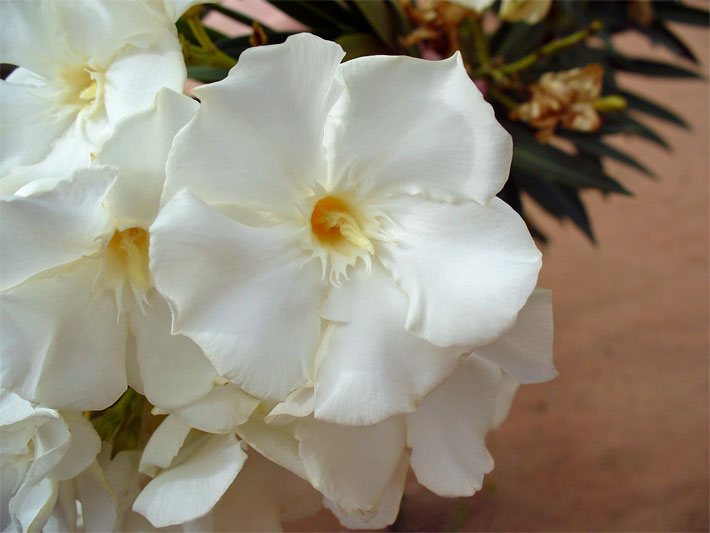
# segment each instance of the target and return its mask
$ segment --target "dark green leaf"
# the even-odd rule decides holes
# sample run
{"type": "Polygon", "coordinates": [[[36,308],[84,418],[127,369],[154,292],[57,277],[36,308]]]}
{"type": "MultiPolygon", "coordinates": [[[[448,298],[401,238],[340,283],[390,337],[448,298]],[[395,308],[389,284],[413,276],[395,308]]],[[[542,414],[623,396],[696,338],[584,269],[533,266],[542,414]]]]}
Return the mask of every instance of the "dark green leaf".
{"type": "Polygon", "coordinates": [[[710,14],[708,11],[689,6],[673,1],[661,1],[657,2],[653,2],[654,14],[658,19],[706,27],[710,26],[710,14]]]}
{"type": "Polygon", "coordinates": [[[354,4],[371,26],[374,32],[391,51],[401,51],[401,46],[398,40],[399,31],[401,27],[398,13],[390,2],[386,1],[372,0],[354,0],[354,4]]]}
{"type": "Polygon", "coordinates": [[[6,63],[0,63],[0,79],[5,80],[17,67],[18,66],[6,63]]]}
{"type": "Polygon", "coordinates": [[[345,33],[351,33],[356,30],[330,14],[320,6],[321,2],[301,0],[269,0],[269,2],[281,11],[314,30],[327,28],[333,30],[332,34],[345,33]]]}
{"type": "Polygon", "coordinates": [[[654,42],[668,49],[673,53],[698,64],[698,59],[689,47],[674,33],[661,22],[655,21],[651,26],[638,28],[638,31],[654,42]]]}
{"type": "Polygon", "coordinates": [[[612,65],[618,69],[642,75],[648,76],[678,78],[702,78],[702,75],[695,71],[667,63],[656,61],[622,56],[617,54],[613,54],[610,59],[612,65]]]}
{"type": "Polygon", "coordinates": [[[546,30],[543,24],[533,25],[522,23],[506,24],[500,31],[502,36],[491,43],[492,48],[491,51],[493,55],[501,57],[508,61],[520,58],[529,53],[542,44],[546,30]]]}
{"type": "Polygon", "coordinates": [[[188,66],[187,71],[188,77],[202,82],[209,83],[224,79],[228,75],[228,70],[220,68],[200,65],[188,66]]]}
{"type": "Polygon", "coordinates": [[[370,55],[382,54],[386,54],[388,50],[378,38],[373,35],[365,33],[357,33],[355,34],[346,34],[336,39],[336,42],[342,46],[346,53],[345,61],[359,57],[370,55]]]}
{"type": "Polygon", "coordinates": [[[655,117],[680,126],[685,128],[689,127],[684,119],[667,109],[658,104],[636,94],[626,91],[618,91],[627,101],[629,108],[655,117]]]}
{"type": "Polygon", "coordinates": [[[602,126],[598,133],[602,135],[618,133],[623,133],[637,135],[650,141],[665,149],[670,151],[670,145],[657,133],[652,129],[644,124],[634,119],[627,114],[617,114],[605,116],[602,126]]]}
{"type": "Polygon", "coordinates": [[[531,133],[525,129],[515,126],[509,129],[514,138],[513,169],[540,177],[545,180],[567,185],[576,188],[595,188],[603,191],[624,194],[630,194],[625,188],[612,178],[604,173],[602,169],[588,159],[571,155],[549,144],[540,144],[531,133]]]}
{"type": "Polygon", "coordinates": [[[584,232],[591,241],[595,242],[594,234],[585,208],[575,189],[555,183],[548,182],[526,172],[517,171],[512,175],[522,190],[544,209],[558,219],[569,219],[584,232]]]}
{"type": "MultiPolygon", "coordinates": [[[[249,34],[244,36],[237,37],[230,39],[226,39],[217,43],[218,48],[231,57],[238,59],[242,52],[252,46],[249,34]]],[[[265,30],[268,44],[277,44],[282,43],[293,33],[287,32],[278,32],[270,30],[265,30]]]]}
{"type": "MultiPolygon", "coordinates": [[[[210,4],[203,4],[206,9],[218,12],[226,16],[231,19],[244,24],[250,26],[252,25],[255,19],[242,13],[226,7],[221,4],[217,3],[210,4]]],[[[268,26],[259,22],[265,29],[269,29],[268,26]]]]}
{"type": "Polygon", "coordinates": [[[556,134],[560,137],[569,140],[575,144],[579,150],[595,156],[606,157],[616,160],[634,168],[651,177],[655,177],[654,173],[644,165],[631,156],[603,142],[600,137],[594,134],[587,134],[563,130],[559,130],[556,134]]]}

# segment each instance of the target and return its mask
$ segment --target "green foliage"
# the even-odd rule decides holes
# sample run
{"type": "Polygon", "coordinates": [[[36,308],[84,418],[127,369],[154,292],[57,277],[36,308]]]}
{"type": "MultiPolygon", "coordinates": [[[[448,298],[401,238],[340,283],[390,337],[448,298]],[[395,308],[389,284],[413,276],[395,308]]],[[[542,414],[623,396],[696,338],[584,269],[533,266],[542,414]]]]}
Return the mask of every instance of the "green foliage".
{"type": "MultiPolygon", "coordinates": [[[[619,87],[616,73],[623,72],[654,78],[703,79],[697,68],[698,60],[671,23],[708,27],[710,23],[708,11],[676,1],[656,1],[644,5],[615,0],[555,0],[549,14],[538,24],[499,22],[492,33],[484,33],[475,15],[462,18],[456,29],[458,37],[456,43],[473,78],[487,86],[487,100],[493,105],[499,119],[514,138],[514,155],[510,177],[500,196],[521,214],[537,237],[545,239],[525,214],[525,201],[532,200],[557,219],[571,221],[593,241],[594,235],[580,192],[593,188],[605,194],[630,194],[628,189],[604,170],[606,160],[617,161],[645,175],[654,177],[653,169],[609,143],[608,138],[618,135],[641,137],[668,151],[669,146],[663,137],[641,121],[649,116],[683,128],[689,127],[684,119],[657,103],[619,87]],[[600,64],[604,72],[602,96],[614,95],[615,101],[627,102],[625,109],[603,110],[601,128],[592,132],[572,131],[557,127],[550,142],[542,143],[533,126],[509,120],[509,112],[530,97],[530,88],[543,74],[583,67],[592,63],[600,64]],[[679,61],[670,62],[627,56],[614,47],[612,36],[624,32],[637,32],[652,43],[673,53],[679,61]],[[639,15],[639,6],[646,10],[639,15]]],[[[307,27],[312,33],[339,43],[346,50],[346,60],[373,54],[400,54],[420,56],[422,46],[404,46],[403,41],[416,27],[416,21],[410,20],[401,0],[270,0],[271,4],[307,27]]],[[[230,38],[208,29],[208,34],[221,52],[235,59],[252,44],[249,36],[230,38]]],[[[216,81],[228,75],[226,65],[188,63],[190,76],[201,81],[216,81]]],[[[234,20],[250,25],[255,22],[248,16],[218,4],[207,4],[202,11],[214,10],[234,20]]],[[[290,35],[262,25],[268,44],[282,42],[290,35]]],[[[196,39],[182,20],[177,27],[192,43],[196,39]]],[[[411,0],[410,5],[416,7],[416,0],[411,0]]]]}
{"type": "Polygon", "coordinates": [[[131,450],[139,448],[145,398],[129,387],[120,398],[111,406],[104,410],[91,413],[91,422],[103,442],[112,442],[112,457],[122,450],[131,450]]]}

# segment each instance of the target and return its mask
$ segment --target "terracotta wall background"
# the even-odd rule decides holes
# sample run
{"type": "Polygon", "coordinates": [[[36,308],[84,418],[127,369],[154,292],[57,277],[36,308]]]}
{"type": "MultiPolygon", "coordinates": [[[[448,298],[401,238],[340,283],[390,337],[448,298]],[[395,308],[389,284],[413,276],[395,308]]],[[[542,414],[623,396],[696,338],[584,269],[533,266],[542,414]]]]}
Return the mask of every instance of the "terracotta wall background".
{"type": "MultiPolygon", "coordinates": [[[[710,392],[708,257],[709,243],[709,87],[706,81],[671,80],[624,76],[625,85],[674,109],[692,125],[689,132],[652,119],[643,119],[663,134],[674,148],[670,154],[641,140],[618,138],[615,142],[659,174],[655,181],[617,164],[608,167],[635,196],[605,198],[595,192],[585,195],[599,245],[591,245],[570,223],[562,226],[540,214],[536,218],[552,240],[545,250],[540,285],[553,289],[555,324],[555,359],[561,376],[549,383],[522,387],[505,424],[488,441],[497,465],[481,492],[469,499],[444,500],[410,482],[397,528],[409,530],[634,530],[708,531],[710,428],[709,418],[710,392]]],[[[710,47],[709,31],[687,26],[675,26],[699,56],[707,77],[710,47]]],[[[635,35],[619,37],[618,45],[631,54],[673,58],[635,35]]],[[[288,26],[288,21],[265,10],[257,1],[231,0],[231,4],[269,18],[275,26],[288,26]]],[[[339,526],[323,512],[315,520],[293,524],[292,528],[331,530],[339,526]]]]}

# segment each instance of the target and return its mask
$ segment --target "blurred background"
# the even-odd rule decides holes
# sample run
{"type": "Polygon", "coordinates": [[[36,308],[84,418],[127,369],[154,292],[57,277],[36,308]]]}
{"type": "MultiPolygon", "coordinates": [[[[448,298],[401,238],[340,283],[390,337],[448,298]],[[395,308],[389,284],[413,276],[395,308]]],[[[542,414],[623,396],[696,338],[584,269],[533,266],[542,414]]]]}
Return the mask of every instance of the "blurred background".
{"type": "MultiPolygon", "coordinates": [[[[540,285],[553,289],[555,324],[555,360],[561,376],[551,382],[521,387],[506,423],[488,439],[497,465],[478,494],[471,498],[454,500],[440,498],[410,481],[399,518],[391,530],[479,530],[708,531],[710,491],[710,363],[708,261],[709,242],[709,96],[707,83],[710,42],[707,28],[671,24],[698,58],[704,79],[646,78],[620,72],[619,86],[668,106],[689,123],[688,131],[658,120],[645,120],[671,144],[668,152],[636,137],[613,136],[611,142],[657,173],[656,180],[612,161],[604,165],[634,196],[605,196],[592,189],[581,193],[594,227],[596,246],[569,223],[560,223],[533,205],[529,209],[538,227],[548,236],[540,285]]],[[[226,0],[224,4],[245,12],[280,30],[299,29],[298,23],[259,0],[226,0]]],[[[677,57],[634,32],[614,36],[614,44],[625,54],[679,63],[677,57]]],[[[289,525],[291,530],[337,530],[341,526],[324,511],[314,519],[289,525]]],[[[231,35],[249,33],[251,28],[217,18],[209,23],[231,35]]],[[[710,3],[694,3],[706,9],[710,3]]]]}

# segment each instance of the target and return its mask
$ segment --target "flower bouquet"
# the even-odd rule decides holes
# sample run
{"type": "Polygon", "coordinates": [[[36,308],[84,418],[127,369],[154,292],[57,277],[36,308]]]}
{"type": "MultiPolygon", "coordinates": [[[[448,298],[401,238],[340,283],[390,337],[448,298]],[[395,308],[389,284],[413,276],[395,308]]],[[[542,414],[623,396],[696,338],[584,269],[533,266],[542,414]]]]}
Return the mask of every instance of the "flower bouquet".
{"type": "Polygon", "coordinates": [[[532,236],[542,237],[525,215],[519,196],[528,195],[557,217],[568,217],[592,237],[578,189],[627,192],[602,169],[602,157],[648,169],[601,139],[606,133],[627,132],[663,140],[628,114],[631,109],[679,122],[675,114],[614,85],[615,68],[678,76],[696,75],[694,70],[627,58],[614,50],[608,35],[632,26],[687,57],[688,50],[663,22],[667,19],[707,25],[707,13],[672,2],[615,4],[504,1],[416,2],[270,2],[302,23],[307,32],[278,32],[228,5],[183,0],[6,0],[1,3],[0,53],[4,80],[0,85],[0,251],[2,263],[0,302],[0,452],[2,472],[1,528],[5,531],[144,531],[167,528],[189,531],[273,530],[326,508],[347,528],[376,529],[395,523],[409,471],[421,485],[444,497],[472,496],[494,465],[484,437],[504,420],[518,385],[553,379],[551,296],[536,286],[542,256],[532,236]],[[214,14],[251,25],[249,36],[229,37],[207,23],[214,14]],[[184,92],[187,77],[207,83],[184,92]]]}

